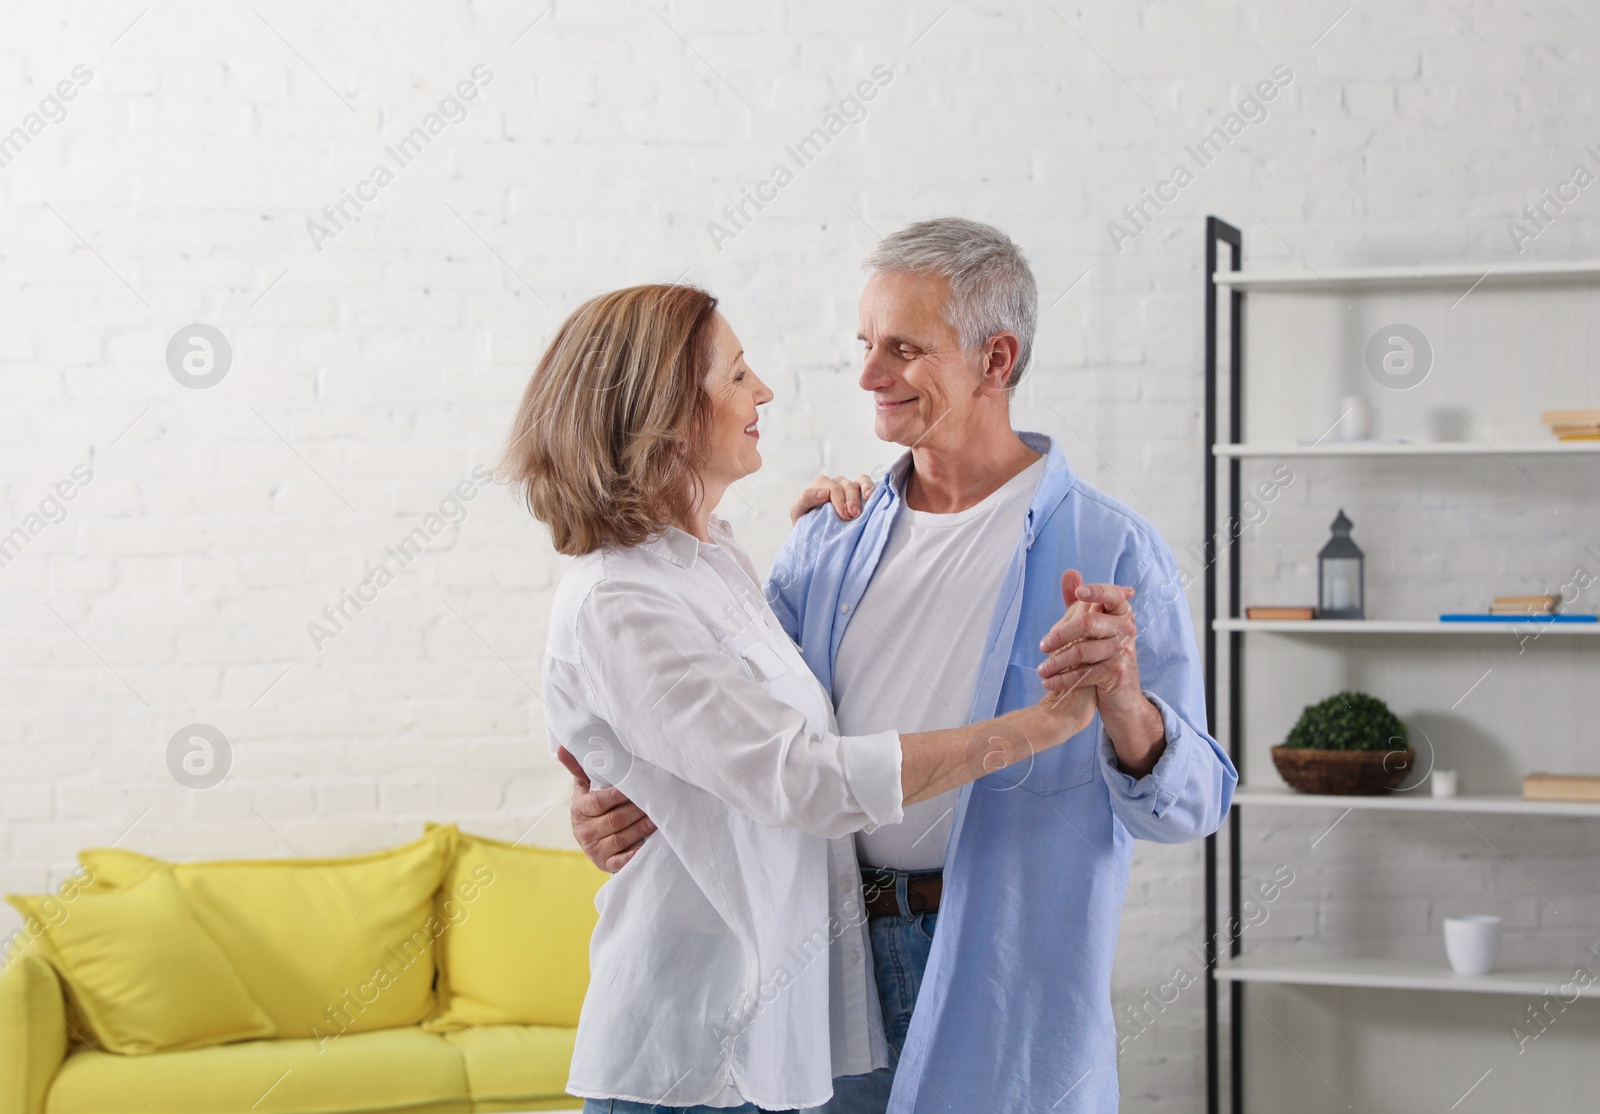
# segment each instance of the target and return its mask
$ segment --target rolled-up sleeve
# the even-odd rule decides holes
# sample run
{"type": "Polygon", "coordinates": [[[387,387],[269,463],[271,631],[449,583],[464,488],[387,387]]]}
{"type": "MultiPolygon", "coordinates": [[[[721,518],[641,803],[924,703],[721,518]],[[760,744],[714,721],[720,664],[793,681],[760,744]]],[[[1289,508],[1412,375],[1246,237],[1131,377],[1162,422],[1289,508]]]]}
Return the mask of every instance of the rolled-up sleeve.
{"type": "Polygon", "coordinates": [[[1205,720],[1202,672],[1187,605],[1170,550],[1156,538],[1144,558],[1153,564],[1150,574],[1135,581],[1134,603],[1138,627],[1137,652],[1142,692],[1160,712],[1164,725],[1165,749],[1150,773],[1138,779],[1120,770],[1109,734],[1100,726],[1099,763],[1114,813],[1135,838],[1165,843],[1185,842],[1214,833],[1229,810],[1238,774],[1222,747],[1204,729],[1205,720]]]}
{"type": "Polygon", "coordinates": [[[1144,694],[1162,714],[1167,747],[1150,773],[1138,779],[1120,770],[1112,741],[1102,725],[1100,730],[1099,757],[1104,778],[1110,790],[1113,810],[1135,838],[1168,843],[1184,842],[1208,835],[1217,829],[1229,806],[1236,775],[1213,739],[1196,731],[1158,694],[1145,688],[1144,694]]]}
{"type": "Polygon", "coordinates": [[[611,782],[626,793],[628,762],[636,757],[702,789],[760,822],[831,838],[901,820],[901,740],[895,731],[853,737],[811,730],[797,705],[808,699],[827,700],[809,674],[797,674],[767,646],[751,675],[741,657],[665,589],[647,582],[609,580],[594,586],[577,612],[578,677],[590,704],[610,730],[590,741],[603,747],[613,743],[625,752],[611,757],[620,776],[611,782]]]}

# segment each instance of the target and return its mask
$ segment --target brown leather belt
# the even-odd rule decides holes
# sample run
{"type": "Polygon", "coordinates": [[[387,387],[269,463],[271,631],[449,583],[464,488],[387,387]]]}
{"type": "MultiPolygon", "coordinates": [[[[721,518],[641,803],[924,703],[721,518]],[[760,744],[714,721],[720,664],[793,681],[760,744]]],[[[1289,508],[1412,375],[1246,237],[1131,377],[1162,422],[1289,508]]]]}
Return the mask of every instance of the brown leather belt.
{"type": "MultiPolygon", "coordinates": [[[[901,872],[863,866],[862,875],[864,904],[870,916],[903,916],[897,894],[897,878],[901,872]]],[[[906,873],[906,906],[911,915],[937,912],[942,894],[942,870],[906,873]]]]}

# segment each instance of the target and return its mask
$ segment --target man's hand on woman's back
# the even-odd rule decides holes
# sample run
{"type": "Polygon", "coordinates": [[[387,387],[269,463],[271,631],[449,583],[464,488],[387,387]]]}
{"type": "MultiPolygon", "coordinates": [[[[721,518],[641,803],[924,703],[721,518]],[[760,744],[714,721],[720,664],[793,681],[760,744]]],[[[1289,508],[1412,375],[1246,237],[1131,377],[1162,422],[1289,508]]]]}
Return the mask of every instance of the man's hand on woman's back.
{"type": "Polygon", "coordinates": [[[574,835],[583,851],[598,868],[609,873],[617,872],[632,859],[648,836],[656,831],[655,824],[619,789],[612,787],[593,790],[589,778],[576,758],[564,748],[559,748],[556,756],[574,777],[574,786],[570,809],[570,817],[574,835]]]}

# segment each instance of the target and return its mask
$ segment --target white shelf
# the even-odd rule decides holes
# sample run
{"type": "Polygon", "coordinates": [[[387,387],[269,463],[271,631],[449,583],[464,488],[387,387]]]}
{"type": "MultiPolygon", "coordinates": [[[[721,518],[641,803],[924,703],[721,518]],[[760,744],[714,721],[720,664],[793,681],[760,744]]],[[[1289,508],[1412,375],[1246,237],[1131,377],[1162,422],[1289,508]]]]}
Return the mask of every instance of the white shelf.
{"type": "Polygon", "coordinates": [[[1213,277],[1217,285],[1244,290],[1297,290],[1311,288],[1342,288],[1444,285],[1458,283],[1492,285],[1515,282],[1590,282],[1600,280],[1600,261],[1581,260],[1538,263],[1501,262],[1428,266],[1421,265],[1367,268],[1330,268],[1315,272],[1302,269],[1270,270],[1217,271],[1213,277]]]}
{"type": "Polygon", "coordinates": [[[1537,997],[1565,988],[1568,995],[1575,991],[1585,998],[1600,998],[1600,980],[1580,990],[1572,981],[1573,967],[1499,970],[1483,976],[1459,975],[1452,971],[1441,957],[1437,962],[1378,958],[1302,958],[1287,956],[1246,954],[1238,957],[1218,959],[1215,975],[1219,981],[1228,981],[1434,991],[1513,994],[1537,997]]]}
{"type": "Polygon", "coordinates": [[[1313,635],[1346,634],[1469,634],[1500,633],[1529,634],[1541,637],[1552,635],[1600,635],[1600,623],[1541,623],[1537,621],[1516,621],[1448,622],[1414,619],[1374,620],[1257,620],[1228,618],[1214,620],[1214,629],[1218,631],[1262,631],[1280,634],[1313,635]]]}
{"type": "Polygon", "coordinates": [[[1278,807],[1348,809],[1386,811],[1448,812],[1491,814],[1579,817],[1600,817],[1600,802],[1550,801],[1528,800],[1516,795],[1477,795],[1437,798],[1430,796],[1427,784],[1414,789],[1367,796],[1307,794],[1276,786],[1240,786],[1232,797],[1235,805],[1278,807]]]}
{"type": "Polygon", "coordinates": [[[1330,442],[1308,445],[1290,443],[1216,444],[1212,447],[1213,456],[1221,458],[1338,457],[1373,456],[1452,456],[1571,455],[1600,454],[1600,441],[1565,442],[1551,441],[1519,442],[1491,445],[1480,442],[1416,442],[1408,443],[1362,442],[1330,442]]]}

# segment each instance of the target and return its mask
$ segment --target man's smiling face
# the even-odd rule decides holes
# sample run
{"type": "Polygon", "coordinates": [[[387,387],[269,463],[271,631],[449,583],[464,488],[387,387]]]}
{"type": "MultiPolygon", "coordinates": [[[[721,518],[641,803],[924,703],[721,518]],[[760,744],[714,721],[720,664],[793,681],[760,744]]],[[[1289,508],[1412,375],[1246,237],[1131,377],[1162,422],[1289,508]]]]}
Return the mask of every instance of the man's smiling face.
{"type": "Polygon", "coordinates": [[[948,440],[966,425],[965,414],[977,401],[980,378],[976,354],[963,351],[958,330],[945,319],[944,311],[949,295],[949,284],[942,276],[895,270],[871,274],[859,300],[859,338],[863,343],[863,369],[858,384],[874,396],[875,432],[879,439],[909,447],[922,442],[937,430],[939,440],[948,440]]]}

